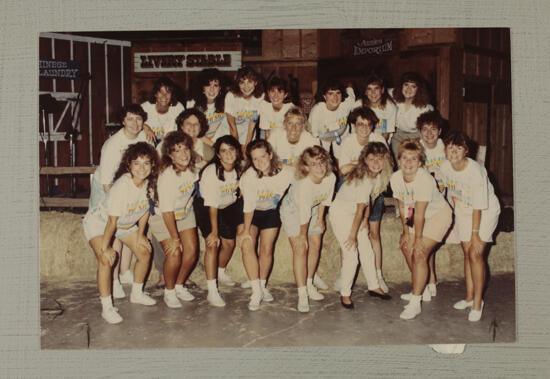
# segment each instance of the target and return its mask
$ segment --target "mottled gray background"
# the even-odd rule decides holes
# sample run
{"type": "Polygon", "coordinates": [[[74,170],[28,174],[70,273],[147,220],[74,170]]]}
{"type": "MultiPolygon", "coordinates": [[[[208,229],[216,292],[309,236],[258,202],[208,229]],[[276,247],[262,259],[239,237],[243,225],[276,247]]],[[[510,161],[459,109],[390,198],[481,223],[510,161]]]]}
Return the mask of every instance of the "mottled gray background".
{"type": "Polygon", "coordinates": [[[548,377],[550,351],[548,275],[549,189],[548,163],[550,44],[548,22],[550,7],[549,1],[385,1],[381,2],[351,1],[198,1],[49,1],[45,2],[0,0],[0,165],[1,212],[0,233],[0,377],[143,377],[174,376],[197,377],[407,377],[548,377]],[[100,30],[272,28],[376,28],[399,27],[511,27],[513,100],[515,203],[517,255],[517,306],[518,342],[514,344],[467,345],[464,354],[451,356],[438,354],[426,346],[366,347],[362,348],[192,349],[115,351],[41,351],[39,343],[38,183],[37,84],[38,33],[42,31],[100,30]]]}

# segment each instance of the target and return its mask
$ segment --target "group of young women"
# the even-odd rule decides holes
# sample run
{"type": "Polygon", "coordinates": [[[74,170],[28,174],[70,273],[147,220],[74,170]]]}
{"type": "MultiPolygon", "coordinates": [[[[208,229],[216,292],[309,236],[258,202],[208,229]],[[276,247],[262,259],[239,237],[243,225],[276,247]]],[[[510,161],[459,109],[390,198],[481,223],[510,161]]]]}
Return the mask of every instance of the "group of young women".
{"type": "Polygon", "coordinates": [[[390,183],[404,225],[399,244],[412,274],[412,292],[401,297],[409,301],[400,317],[409,320],[420,313],[420,302],[436,295],[432,251],[448,234],[453,218],[465,255],[466,298],[455,304],[456,309],[472,308],[468,319],[478,321],[483,307],[482,295],[485,280],[484,249],[495,228],[500,208],[484,168],[468,157],[468,139],[461,133],[449,134],[441,157],[440,133],[443,119],[431,107],[426,85],[417,73],[405,73],[390,97],[382,79],[374,74],[367,79],[364,93],[357,101],[351,84],[345,88],[335,79],[324,84],[308,119],[302,110],[291,103],[287,81],[276,76],[267,81],[265,93],[262,78],[250,67],[239,68],[233,86],[226,86],[224,78],[216,69],[204,69],[186,109],[176,100],[174,83],[165,77],[156,81],[151,98],[140,106],[135,104],[122,108],[121,117],[122,129],[106,141],[102,149],[100,165],[93,178],[89,210],[84,219],[84,231],[98,260],[98,281],[103,317],[109,324],[123,321],[111,299],[125,297],[121,282],[132,282],[131,302],[151,306],[157,302],[142,289],[153,250],[157,267],[162,273],[165,284],[163,301],[170,309],[195,298],[186,285],[198,257],[198,227],[205,241],[204,263],[209,303],[220,308],[226,305],[218,290],[218,284],[236,285],[224,270],[238,245],[248,279],[242,286],[252,290],[248,308],[253,311],[274,298],[266,285],[273,263],[273,250],[281,225],[292,247],[294,276],[298,292],[297,311],[309,312],[309,300],[322,300],[326,283],[316,274],[325,226],[325,212],[341,248],[341,269],[335,288],[340,292],[341,306],[352,309],[351,290],[359,261],[367,282],[368,294],[388,301],[390,297],[382,273],[382,249],[380,230],[385,191],[390,183]],[[128,268],[130,259],[117,259],[117,254],[126,250],[137,256],[133,275],[128,268]],[[393,173],[394,159],[400,168],[393,173]],[[441,192],[447,187],[447,200],[441,192]]]}

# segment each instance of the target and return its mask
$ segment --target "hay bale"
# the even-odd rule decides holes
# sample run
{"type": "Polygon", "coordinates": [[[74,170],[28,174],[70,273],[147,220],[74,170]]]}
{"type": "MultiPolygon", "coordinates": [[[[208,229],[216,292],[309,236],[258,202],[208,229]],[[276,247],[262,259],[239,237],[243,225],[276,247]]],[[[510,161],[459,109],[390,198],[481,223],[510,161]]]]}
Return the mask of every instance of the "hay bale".
{"type": "MultiPolygon", "coordinates": [[[[94,254],[83,233],[82,220],[83,216],[67,212],[40,212],[40,259],[41,281],[58,280],[95,280],[97,264],[94,254]]],[[[398,245],[401,228],[400,221],[389,211],[382,217],[381,234],[383,249],[383,271],[387,281],[397,283],[410,281],[410,274],[398,245]]],[[[496,239],[496,244],[491,246],[488,258],[489,266],[492,273],[514,272],[514,233],[500,232],[496,239]]],[[[444,245],[438,251],[436,257],[436,271],[440,281],[463,278],[463,254],[459,245],[444,245]]],[[[270,279],[271,283],[293,283],[292,254],[289,242],[285,232],[281,229],[275,248],[273,269],[270,279]]],[[[339,245],[327,221],[327,230],[324,236],[318,273],[329,283],[334,282],[338,275],[340,266],[339,245]]],[[[226,270],[238,283],[246,280],[241,251],[237,248],[226,270]]],[[[204,240],[200,238],[200,257],[190,278],[202,286],[206,284],[204,272],[204,240]]],[[[158,278],[159,272],[152,266],[148,283],[154,283],[158,278]]],[[[366,283],[361,273],[358,276],[358,283],[366,283]]]]}

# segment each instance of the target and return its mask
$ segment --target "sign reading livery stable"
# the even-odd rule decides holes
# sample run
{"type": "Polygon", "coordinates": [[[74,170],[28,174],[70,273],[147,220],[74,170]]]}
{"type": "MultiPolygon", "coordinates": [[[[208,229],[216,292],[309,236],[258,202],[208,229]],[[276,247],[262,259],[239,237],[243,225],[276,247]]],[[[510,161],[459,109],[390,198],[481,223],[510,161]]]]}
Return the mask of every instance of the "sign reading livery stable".
{"type": "Polygon", "coordinates": [[[216,68],[221,71],[236,71],[241,65],[241,51],[226,51],[210,52],[158,52],[154,53],[144,52],[138,52],[134,53],[134,72],[198,71],[208,68],[216,68]]]}

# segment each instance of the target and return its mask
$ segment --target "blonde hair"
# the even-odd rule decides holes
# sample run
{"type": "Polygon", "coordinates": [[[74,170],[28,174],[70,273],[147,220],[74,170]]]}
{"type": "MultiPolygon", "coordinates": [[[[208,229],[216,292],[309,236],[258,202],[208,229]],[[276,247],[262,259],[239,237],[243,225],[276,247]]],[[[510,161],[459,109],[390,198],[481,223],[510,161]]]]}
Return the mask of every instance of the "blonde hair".
{"type": "Polygon", "coordinates": [[[398,149],[398,153],[397,157],[398,161],[401,157],[404,151],[409,151],[417,153],[418,157],[422,164],[422,167],[425,163],[426,159],[426,155],[424,149],[420,143],[417,139],[407,139],[402,141],[398,149]]]}
{"type": "Polygon", "coordinates": [[[382,188],[386,188],[389,182],[393,169],[393,162],[388,148],[381,142],[370,142],[362,149],[358,159],[358,163],[353,170],[346,174],[345,179],[347,183],[355,182],[355,184],[364,179],[365,175],[371,180],[377,179],[375,177],[380,177],[382,188]],[[376,174],[371,171],[366,163],[366,159],[369,154],[378,155],[382,155],[384,159],[383,169],[380,173],[376,174]]]}
{"type": "Polygon", "coordinates": [[[333,170],[333,163],[331,158],[328,152],[321,146],[315,145],[304,150],[298,159],[296,164],[295,177],[298,179],[302,179],[308,176],[309,172],[309,169],[307,165],[306,158],[313,159],[319,158],[322,162],[326,164],[326,170],[325,177],[329,176],[333,170]]]}
{"type": "Polygon", "coordinates": [[[301,118],[305,130],[311,133],[311,128],[307,118],[305,114],[302,109],[296,106],[293,106],[286,112],[284,116],[283,125],[287,125],[286,124],[290,119],[293,116],[301,118]]]}

